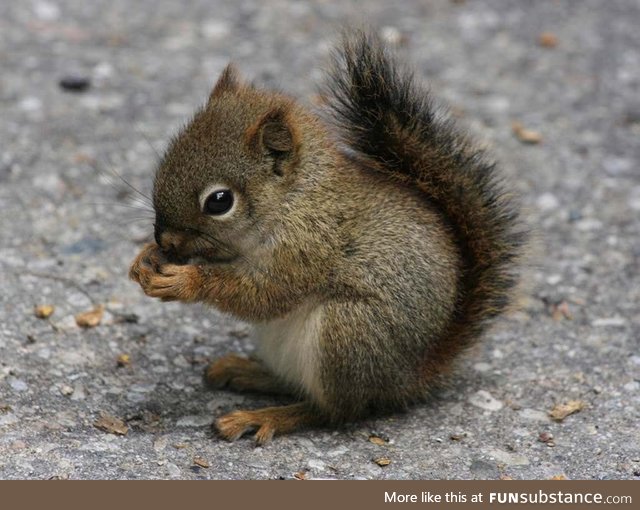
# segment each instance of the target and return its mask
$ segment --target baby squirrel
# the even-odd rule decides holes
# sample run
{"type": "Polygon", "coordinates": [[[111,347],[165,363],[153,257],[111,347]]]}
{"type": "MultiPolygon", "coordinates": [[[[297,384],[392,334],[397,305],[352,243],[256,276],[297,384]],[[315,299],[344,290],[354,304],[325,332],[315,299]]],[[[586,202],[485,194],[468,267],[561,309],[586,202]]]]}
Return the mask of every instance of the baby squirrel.
{"type": "Polygon", "coordinates": [[[423,398],[449,371],[458,354],[473,343],[490,321],[507,307],[517,279],[517,262],[524,240],[515,206],[498,184],[493,164],[454,127],[451,120],[435,112],[428,94],[415,83],[411,73],[396,64],[378,38],[363,31],[351,31],[337,52],[323,96],[329,115],[318,116],[282,93],[266,92],[242,81],[232,64],[223,71],[206,104],[170,144],[158,168],[154,181],[155,243],[146,245],[131,266],[130,275],[148,295],[165,301],[204,302],[255,325],[256,355],[249,358],[230,353],[208,366],[205,377],[214,387],[293,395],[296,404],[229,413],[215,422],[221,436],[232,441],[253,430],[258,444],[305,426],[334,425],[374,413],[391,412],[423,398]]]}

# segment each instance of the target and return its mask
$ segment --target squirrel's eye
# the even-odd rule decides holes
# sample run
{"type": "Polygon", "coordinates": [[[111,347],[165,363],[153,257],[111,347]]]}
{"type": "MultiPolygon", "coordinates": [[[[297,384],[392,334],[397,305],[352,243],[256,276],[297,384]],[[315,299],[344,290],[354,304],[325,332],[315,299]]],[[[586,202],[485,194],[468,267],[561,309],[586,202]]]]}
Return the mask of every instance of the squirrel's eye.
{"type": "Polygon", "coordinates": [[[229,211],[233,205],[234,199],[232,191],[227,189],[218,189],[220,190],[213,191],[206,199],[204,203],[204,213],[211,215],[221,215],[229,211]]]}

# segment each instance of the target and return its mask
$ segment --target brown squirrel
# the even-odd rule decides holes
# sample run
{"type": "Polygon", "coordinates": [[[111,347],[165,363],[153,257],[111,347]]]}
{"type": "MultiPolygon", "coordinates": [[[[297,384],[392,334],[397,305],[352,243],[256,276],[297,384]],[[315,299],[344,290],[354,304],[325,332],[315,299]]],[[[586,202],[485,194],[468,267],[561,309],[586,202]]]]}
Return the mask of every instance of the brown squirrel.
{"type": "Polygon", "coordinates": [[[230,354],[210,364],[205,377],[214,387],[295,395],[295,404],[226,414],[215,422],[220,434],[231,441],[255,429],[258,444],[304,426],[342,423],[373,413],[396,411],[425,397],[450,369],[454,359],[479,336],[490,320],[506,308],[517,280],[517,262],[525,236],[519,226],[518,211],[497,182],[493,164],[432,107],[429,95],[416,84],[411,74],[394,62],[378,38],[362,31],[353,31],[338,51],[324,94],[330,116],[318,116],[283,94],[263,91],[243,82],[231,64],[224,70],[205,105],[171,143],[157,171],[154,184],[155,242],[145,246],[133,263],[129,274],[149,296],[170,300],[207,303],[255,325],[257,349],[254,359],[230,354]]]}

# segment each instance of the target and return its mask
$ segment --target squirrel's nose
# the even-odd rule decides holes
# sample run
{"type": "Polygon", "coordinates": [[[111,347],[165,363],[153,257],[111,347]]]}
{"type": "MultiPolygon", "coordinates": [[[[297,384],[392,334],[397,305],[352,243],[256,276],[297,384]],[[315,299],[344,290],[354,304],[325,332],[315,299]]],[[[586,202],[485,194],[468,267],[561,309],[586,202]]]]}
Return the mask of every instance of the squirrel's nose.
{"type": "Polygon", "coordinates": [[[184,263],[188,255],[189,238],[182,232],[164,228],[161,224],[156,224],[154,227],[154,237],[157,244],[168,259],[174,263],[184,263]]]}
{"type": "Polygon", "coordinates": [[[176,251],[180,244],[180,240],[178,236],[173,234],[169,229],[169,232],[161,222],[156,222],[154,225],[154,237],[157,245],[164,251],[176,251]]]}

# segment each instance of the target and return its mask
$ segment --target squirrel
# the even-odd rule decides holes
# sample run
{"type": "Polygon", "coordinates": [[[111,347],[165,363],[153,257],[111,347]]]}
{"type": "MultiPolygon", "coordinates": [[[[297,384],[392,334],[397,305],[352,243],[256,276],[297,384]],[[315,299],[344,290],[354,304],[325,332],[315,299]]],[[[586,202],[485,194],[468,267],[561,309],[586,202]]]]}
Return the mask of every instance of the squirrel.
{"type": "Polygon", "coordinates": [[[147,244],[132,263],[130,274],[147,295],[164,301],[203,302],[254,325],[256,350],[252,358],[231,353],[209,364],[204,377],[215,388],[289,395],[296,399],[289,405],[231,412],[214,422],[221,436],[232,441],[252,431],[258,444],[304,427],[334,426],[370,415],[398,411],[424,399],[450,373],[454,361],[510,303],[518,280],[519,257],[526,240],[517,205],[501,184],[493,163],[433,105],[430,95],[417,84],[411,72],[398,64],[378,37],[360,29],[346,34],[334,57],[322,95],[325,105],[317,114],[280,92],[265,91],[245,82],[231,63],[224,69],[205,104],[171,142],[157,169],[153,190],[155,242],[147,244]]]}

